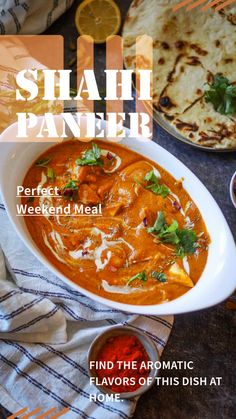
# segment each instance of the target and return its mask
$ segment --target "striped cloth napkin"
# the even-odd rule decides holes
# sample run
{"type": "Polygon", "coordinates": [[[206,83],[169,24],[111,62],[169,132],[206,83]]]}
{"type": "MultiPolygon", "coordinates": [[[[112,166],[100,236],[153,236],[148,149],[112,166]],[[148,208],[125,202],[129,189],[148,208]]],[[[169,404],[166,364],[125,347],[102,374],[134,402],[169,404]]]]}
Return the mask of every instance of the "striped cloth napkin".
{"type": "MultiPolygon", "coordinates": [[[[128,419],[134,412],[137,400],[113,402],[90,401],[90,394],[97,394],[98,390],[90,384],[87,368],[87,352],[92,340],[101,332],[111,325],[120,324],[127,324],[135,329],[146,331],[156,344],[161,354],[168,339],[173,321],[173,317],[136,316],[114,310],[96,303],[66,285],[52,274],[31,254],[18,237],[9,221],[3,204],[0,203],[0,244],[4,252],[5,259],[0,249],[0,403],[9,411],[16,412],[26,407],[31,411],[37,407],[44,411],[55,407],[59,412],[64,408],[70,409],[63,417],[70,419],[80,418],[89,419],[113,419],[117,418],[128,419]]],[[[30,34],[42,32],[72,4],[73,0],[43,0],[39,2],[31,0],[0,0],[0,34],[12,33],[30,34]]]]}
{"type": "Polygon", "coordinates": [[[0,0],[0,35],[9,34],[38,34],[44,31],[70,7],[74,0],[42,0],[38,1],[34,0],[0,0]]]}
{"type": "Polygon", "coordinates": [[[145,331],[153,339],[161,355],[169,336],[173,321],[173,317],[140,316],[124,313],[96,303],[65,284],[51,273],[34,257],[17,236],[7,216],[4,205],[0,203],[0,243],[3,250],[7,269],[6,270],[3,256],[0,252],[0,403],[11,412],[15,412],[27,406],[29,411],[37,407],[42,408],[42,412],[55,406],[59,411],[66,407],[70,409],[63,417],[70,419],[80,418],[89,419],[113,419],[117,418],[128,419],[134,412],[137,400],[128,400],[117,402],[90,401],[90,395],[99,393],[97,389],[89,383],[86,358],[89,346],[94,338],[109,326],[117,324],[127,324],[137,330],[145,331]]]}

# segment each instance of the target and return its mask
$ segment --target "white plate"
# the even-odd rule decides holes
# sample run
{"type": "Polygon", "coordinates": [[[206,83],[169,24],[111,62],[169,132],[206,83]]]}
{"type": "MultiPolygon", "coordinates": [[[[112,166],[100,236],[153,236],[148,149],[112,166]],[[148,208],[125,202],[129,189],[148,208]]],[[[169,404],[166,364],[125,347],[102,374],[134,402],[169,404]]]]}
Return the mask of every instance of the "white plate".
{"type": "MultiPolygon", "coordinates": [[[[198,206],[206,224],[211,240],[207,263],[203,273],[197,284],[187,293],[172,301],[155,305],[131,305],[120,303],[100,297],[75,284],[54,267],[41,252],[31,238],[25,225],[23,217],[16,217],[16,186],[22,183],[25,175],[34,160],[42,153],[51,147],[50,143],[33,142],[40,125],[41,118],[39,118],[37,127],[31,130],[30,137],[33,143],[0,143],[0,166],[1,170],[0,185],[2,195],[8,215],[18,234],[26,245],[47,268],[69,285],[89,297],[108,306],[125,311],[134,313],[164,315],[195,311],[217,304],[231,295],[236,287],[236,248],[231,232],[221,211],[212,196],[198,179],[186,166],[164,149],[152,141],[141,139],[125,139],[120,143],[131,149],[155,161],[169,172],[177,179],[184,177],[184,187],[198,206]]],[[[0,141],[10,137],[16,139],[17,122],[2,133],[0,141]]],[[[61,122],[61,116],[55,116],[56,125],[61,122]]],[[[105,128],[105,122],[101,124],[105,128]]]]}
{"type": "Polygon", "coordinates": [[[230,195],[232,203],[236,209],[236,196],[234,190],[234,184],[236,177],[236,172],[235,172],[232,177],[231,179],[230,186],[230,195]]]}

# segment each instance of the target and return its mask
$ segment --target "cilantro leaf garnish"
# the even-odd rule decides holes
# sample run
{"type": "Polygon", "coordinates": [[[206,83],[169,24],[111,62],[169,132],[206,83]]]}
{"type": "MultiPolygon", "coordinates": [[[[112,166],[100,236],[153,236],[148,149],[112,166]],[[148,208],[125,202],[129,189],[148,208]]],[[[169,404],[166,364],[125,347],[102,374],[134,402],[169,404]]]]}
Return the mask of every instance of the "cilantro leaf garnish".
{"type": "Polygon", "coordinates": [[[34,164],[38,167],[48,168],[47,169],[47,177],[49,180],[54,181],[56,177],[55,174],[54,170],[50,167],[47,165],[50,163],[51,159],[50,157],[46,157],[41,159],[40,159],[34,164]]]}
{"type": "Polygon", "coordinates": [[[205,92],[204,96],[207,103],[212,103],[215,110],[221,114],[226,115],[236,115],[236,85],[231,84],[229,80],[221,75],[216,73],[214,80],[212,84],[208,85],[208,89],[205,92]]]}
{"type": "Polygon", "coordinates": [[[169,188],[162,184],[160,184],[158,179],[153,170],[149,172],[148,172],[144,178],[145,181],[149,183],[145,188],[149,190],[150,190],[157,195],[160,195],[164,197],[162,198],[166,198],[168,195],[170,191],[169,192],[169,188]]]}
{"type": "Polygon", "coordinates": [[[63,189],[66,190],[64,189],[69,189],[78,190],[78,186],[79,182],[78,180],[74,180],[70,179],[68,183],[65,185],[63,189]]]}
{"type": "Polygon", "coordinates": [[[149,172],[145,175],[144,179],[145,181],[149,181],[153,183],[157,183],[158,181],[157,177],[154,172],[154,170],[153,170],[149,172]]]}
{"type": "Polygon", "coordinates": [[[195,232],[191,230],[188,229],[178,230],[178,236],[180,240],[177,250],[177,256],[180,256],[178,257],[183,258],[185,254],[192,254],[195,252],[196,248],[196,243],[197,237],[195,232]]]}
{"type": "Polygon", "coordinates": [[[51,160],[51,158],[50,157],[47,157],[40,159],[36,162],[36,166],[41,167],[47,167],[47,166],[51,160]]]}
{"type": "Polygon", "coordinates": [[[47,170],[47,177],[52,181],[54,181],[56,176],[55,177],[55,173],[54,170],[50,167],[48,167],[47,170]]]}
{"type": "Polygon", "coordinates": [[[154,184],[147,186],[147,188],[145,188],[150,190],[157,195],[159,195],[163,196],[163,198],[167,197],[169,193],[169,189],[164,185],[154,184]]]}
{"type": "Polygon", "coordinates": [[[86,150],[82,158],[78,158],[76,161],[76,164],[80,166],[86,166],[84,165],[95,166],[103,166],[104,164],[103,160],[101,158],[101,149],[94,143],[92,143],[92,149],[88,150],[86,150]]]}
{"type": "Polygon", "coordinates": [[[143,271],[139,273],[134,276],[128,280],[126,285],[130,285],[130,283],[131,283],[135,280],[137,279],[145,282],[146,280],[147,282],[147,276],[145,271],[143,271]]]}
{"type": "Polygon", "coordinates": [[[179,243],[178,230],[179,232],[178,226],[178,222],[174,220],[170,226],[165,226],[159,234],[159,237],[163,242],[172,244],[176,245],[179,243]]]}
{"type": "Polygon", "coordinates": [[[163,282],[167,282],[167,278],[165,274],[162,272],[153,271],[151,274],[152,277],[156,279],[160,282],[165,283],[163,282]]]}
{"type": "Polygon", "coordinates": [[[158,233],[164,228],[165,224],[165,220],[164,213],[161,211],[159,211],[157,215],[157,218],[153,226],[147,229],[148,233],[158,233]]]}
{"type": "Polygon", "coordinates": [[[154,234],[161,242],[166,243],[173,244],[176,248],[176,255],[181,258],[183,258],[185,254],[194,254],[197,246],[197,237],[196,233],[192,230],[186,229],[180,229],[176,220],[173,221],[171,225],[167,225],[163,212],[159,211],[157,215],[157,218],[153,226],[147,229],[148,233],[154,234]]]}
{"type": "Polygon", "coordinates": [[[62,193],[65,198],[69,198],[72,201],[75,196],[77,193],[79,186],[79,182],[78,180],[74,180],[70,179],[68,183],[64,186],[62,193]]]}

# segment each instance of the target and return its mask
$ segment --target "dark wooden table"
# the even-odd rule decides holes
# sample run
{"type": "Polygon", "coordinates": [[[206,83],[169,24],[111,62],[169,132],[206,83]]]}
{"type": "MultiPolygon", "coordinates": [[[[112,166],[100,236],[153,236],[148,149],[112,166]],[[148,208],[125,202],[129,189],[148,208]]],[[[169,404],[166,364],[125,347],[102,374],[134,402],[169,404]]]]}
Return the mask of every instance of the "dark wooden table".
{"type": "MultiPolygon", "coordinates": [[[[236,415],[235,380],[236,352],[235,348],[236,336],[236,312],[226,309],[225,302],[215,307],[190,314],[176,316],[173,329],[162,359],[167,361],[190,360],[194,361],[195,369],[191,375],[207,377],[218,376],[223,377],[221,386],[217,387],[185,386],[155,386],[139,400],[134,419],[190,419],[235,419],[236,415]]],[[[175,140],[155,124],[154,129],[154,140],[178,158],[192,170],[206,186],[216,200],[223,212],[235,237],[236,237],[236,211],[231,204],[229,196],[229,184],[231,176],[236,169],[236,153],[208,153],[194,149],[175,140]]],[[[76,1],[70,10],[58,20],[47,30],[46,34],[60,34],[64,36],[65,44],[65,68],[68,68],[68,62],[73,54],[69,49],[69,43],[72,39],[76,43],[77,33],[74,23],[74,16],[76,8],[80,1],[76,1]]],[[[97,78],[100,86],[104,87],[103,69],[105,68],[105,46],[96,46],[96,55],[95,62],[97,78]]],[[[131,1],[119,0],[118,4],[124,17],[131,1]]],[[[163,376],[189,375],[189,372],[164,371],[163,376]]],[[[133,105],[128,105],[131,111],[133,105]]]]}
{"type": "MultiPolygon", "coordinates": [[[[236,352],[235,347],[236,335],[235,328],[236,312],[225,309],[225,302],[215,307],[197,313],[176,316],[170,339],[163,355],[163,360],[193,360],[195,367],[193,376],[223,376],[221,387],[170,386],[154,387],[139,400],[134,419],[176,419],[232,419],[236,417],[235,381],[236,352]]],[[[154,129],[154,140],[173,154],[191,169],[201,180],[212,194],[221,208],[235,237],[236,237],[236,211],[231,204],[228,191],[230,179],[236,168],[236,153],[207,153],[183,144],[174,139],[155,124],[154,129]]],[[[47,32],[51,34],[60,34],[64,36],[65,42],[65,68],[68,68],[68,62],[73,54],[69,49],[69,41],[76,41],[77,33],[74,23],[74,16],[76,8],[80,1],[76,1],[71,9],[55,23],[47,32]]],[[[98,84],[104,89],[105,45],[95,47],[95,66],[98,84]]],[[[118,0],[118,4],[124,17],[131,1],[118,0]]],[[[190,374],[185,372],[167,371],[162,374],[166,376],[185,375],[190,374]]],[[[131,111],[133,105],[128,105],[131,111]]]]}

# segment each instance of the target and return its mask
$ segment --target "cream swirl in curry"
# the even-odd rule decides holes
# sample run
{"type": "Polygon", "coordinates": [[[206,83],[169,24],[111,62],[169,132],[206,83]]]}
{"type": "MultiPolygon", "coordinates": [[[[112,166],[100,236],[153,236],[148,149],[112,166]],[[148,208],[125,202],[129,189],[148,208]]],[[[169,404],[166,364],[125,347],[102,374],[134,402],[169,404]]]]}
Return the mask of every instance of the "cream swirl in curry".
{"type": "Polygon", "coordinates": [[[46,188],[57,187],[60,192],[58,196],[43,196],[30,199],[22,198],[23,202],[32,206],[64,207],[70,204],[72,210],[69,216],[62,215],[26,216],[25,220],[30,234],[41,251],[56,268],[72,281],[83,288],[108,299],[131,304],[157,304],[177,298],[192,288],[202,274],[207,258],[209,239],[204,222],[197,207],[183,187],[183,181],[174,179],[169,173],[155,163],[129,149],[120,145],[99,141],[95,143],[84,143],[73,139],[54,146],[42,155],[30,168],[24,180],[24,187],[34,188],[38,186],[46,188]],[[73,211],[77,205],[96,206],[101,205],[102,216],[90,215],[76,216],[73,211]]]}

